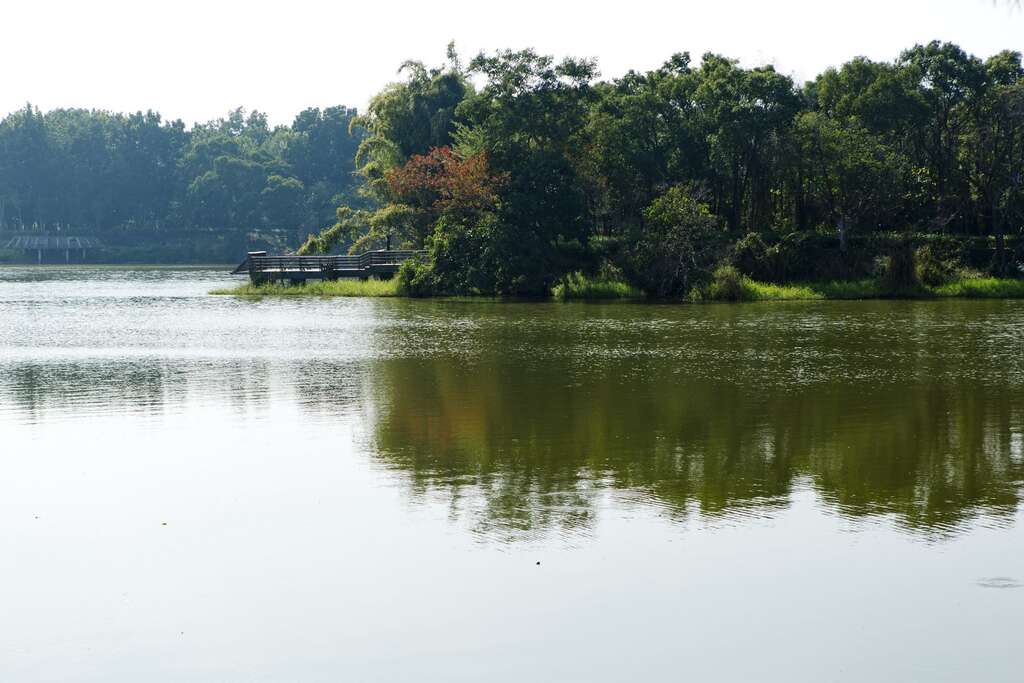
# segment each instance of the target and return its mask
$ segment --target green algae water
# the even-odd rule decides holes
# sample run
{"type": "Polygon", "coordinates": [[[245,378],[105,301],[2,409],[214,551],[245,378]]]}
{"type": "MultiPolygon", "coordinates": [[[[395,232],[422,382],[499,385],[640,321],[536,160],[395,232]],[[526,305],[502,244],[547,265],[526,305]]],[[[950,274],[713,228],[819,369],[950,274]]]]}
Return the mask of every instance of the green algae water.
{"type": "Polygon", "coordinates": [[[783,681],[1019,681],[1024,665],[1019,644],[1024,602],[1024,301],[805,302],[698,306],[294,298],[247,300],[206,294],[236,283],[221,270],[0,268],[0,634],[0,681],[611,681],[644,680],[783,681]]]}

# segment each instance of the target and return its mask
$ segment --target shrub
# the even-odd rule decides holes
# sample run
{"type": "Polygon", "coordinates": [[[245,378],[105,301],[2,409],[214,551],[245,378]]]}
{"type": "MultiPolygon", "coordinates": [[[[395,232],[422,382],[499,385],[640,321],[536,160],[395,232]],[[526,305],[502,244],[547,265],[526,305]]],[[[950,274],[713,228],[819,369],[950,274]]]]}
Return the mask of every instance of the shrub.
{"type": "Polygon", "coordinates": [[[915,273],[918,281],[928,286],[937,287],[952,281],[961,275],[964,267],[963,254],[963,244],[957,239],[945,235],[928,241],[917,249],[914,254],[915,264],[915,273]]]}
{"type": "Polygon", "coordinates": [[[742,273],[756,280],[771,281],[777,278],[776,259],[778,252],[777,247],[770,247],[759,234],[751,232],[742,237],[733,244],[730,250],[730,260],[742,273]]]}
{"type": "Polygon", "coordinates": [[[435,288],[450,294],[469,294],[475,292],[494,293],[496,289],[495,278],[496,268],[493,259],[497,219],[492,213],[480,216],[466,216],[444,215],[435,224],[432,235],[428,238],[427,247],[430,255],[429,266],[435,278],[435,288]]]}
{"type": "Polygon", "coordinates": [[[611,299],[638,298],[642,296],[642,292],[618,278],[604,276],[588,277],[582,273],[577,272],[568,275],[552,289],[552,295],[557,299],[563,300],[576,299],[611,299]]]}
{"type": "Polygon", "coordinates": [[[714,271],[711,283],[708,288],[709,298],[718,301],[740,301],[747,298],[745,290],[745,277],[732,265],[721,265],[714,271]]]}
{"type": "Polygon", "coordinates": [[[711,212],[707,205],[699,201],[690,189],[678,186],[670,189],[651,203],[644,212],[645,228],[628,251],[624,269],[631,280],[650,295],[660,297],[681,295],[708,279],[711,268],[720,250],[723,236],[718,220],[711,212]]]}
{"type": "Polygon", "coordinates": [[[400,265],[397,275],[397,291],[401,296],[418,297],[426,297],[433,296],[439,293],[439,284],[430,261],[421,257],[417,257],[404,262],[400,265]]]}
{"type": "Polygon", "coordinates": [[[894,292],[917,289],[920,287],[915,265],[915,254],[911,241],[904,239],[895,243],[889,255],[883,260],[881,278],[883,286],[889,290],[894,292]]]}

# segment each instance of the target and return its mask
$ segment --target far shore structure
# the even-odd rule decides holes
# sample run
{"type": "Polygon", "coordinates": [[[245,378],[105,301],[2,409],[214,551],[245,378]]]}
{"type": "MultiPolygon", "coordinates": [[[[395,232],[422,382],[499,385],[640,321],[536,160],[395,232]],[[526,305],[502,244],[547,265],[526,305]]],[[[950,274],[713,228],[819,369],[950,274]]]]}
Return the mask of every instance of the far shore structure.
{"type": "Polygon", "coordinates": [[[46,253],[63,253],[65,263],[70,264],[72,260],[72,253],[80,254],[82,261],[86,259],[87,249],[96,249],[102,247],[102,243],[97,237],[62,235],[40,234],[20,234],[6,235],[0,234],[0,243],[3,249],[15,251],[20,250],[28,254],[36,253],[37,263],[42,264],[46,253]]]}

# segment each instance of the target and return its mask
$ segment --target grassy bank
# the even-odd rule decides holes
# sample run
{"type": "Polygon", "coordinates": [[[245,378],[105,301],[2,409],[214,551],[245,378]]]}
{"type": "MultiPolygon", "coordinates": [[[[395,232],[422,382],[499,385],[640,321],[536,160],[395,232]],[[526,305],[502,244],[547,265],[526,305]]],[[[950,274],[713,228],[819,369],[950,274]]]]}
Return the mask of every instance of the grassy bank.
{"type": "MultiPolygon", "coordinates": [[[[777,284],[757,281],[745,276],[736,275],[724,281],[717,278],[705,289],[695,290],[685,300],[691,302],[727,301],[738,302],[824,300],[909,299],[952,298],[1024,298],[1024,280],[993,278],[965,278],[937,287],[920,286],[894,289],[877,279],[868,278],[856,280],[807,283],[777,284]]],[[[553,296],[560,300],[576,299],[583,300],[643,298],[643,292],[621,281],[594,280],[573,276],[553,289],[553,296]]]]}
{"type": "Polygon", "coordinates": [[[369,280],[341,279],[332,281],[314,281],[299,285],[275,283],[256,284],[248,283],[232,288],[215,290],[209,293],[216,295],[254,296],[332,296],[355,297],[392,297],[398,295],[398,279],[384,280],[367,279],[369,280]]]}
{"type": "Polygon", "coordinates": [[[810,300],[848,300],[893,298],[902,299],[960,298],[1024,298],[1024,280],[993,278],[979,278],[963,279],[937,287],[920,285],[912,288],[893,289],[876,279],[781,285],[755,281],[742,276],[737,283],[729,283],[728,288],[715,283],[702,295],[694,298],[707,301],[787,301],[810,300]]]}
{"type": "Polygon", "coordinates": [[[552,291],[553,297],[559,300],[597,300],[643,298],[644,295],[642,291],[622,281],[603,278],[589,278],[577,273],[566,277],[564,281],[556,285],[552,291]]]}
{"type": "Polygon", "coordinates": [[[755,281],[748,278],[741,278],[738,295],[728,296],[717,295],[713,288],[708,299],[713,300],[758,301],[779,301],[822,300],[826,299],[837,300],[871,299],[892,296],[878,281],[869,279],[852,281],[839,281],[823,283],[782,285],[755,281]]]}
{"type": "MultiPolygon", "coordinates": [[[[918,286],[914,288],[893,290],[876,279],[793,284],[775,284],[756,281],[744,276],[724,280],[718,279],[703,291],[695,291],[686,300],[692,302],[732,301],[737,302],[821,300],[852,300],[894,298],[910,299],[951,298],[1024,298],[1024,279],[977,278],[963,279],[937,287],[918,286]]],[[[346,280],[316,281],[301,285],[273,283],[255,285],[248,283],[233,288],[214,290],[210,294],[242,296],[316,296],[389,297],[400,296],[398,280],[346,280]]],[[[554,287],[551,295],[558,300],[624,300],[645,298],[642,291],[622,281],[606,279],[593,279],[574,274],[554,287]]]]}
{"type": "Polygon", "coordinates": [[[935,296],[942,297],[983,298],[1024,298],[1024,280],[992,278],[977,278],[964,280],[937,287],[932,290],[935,296]]]}

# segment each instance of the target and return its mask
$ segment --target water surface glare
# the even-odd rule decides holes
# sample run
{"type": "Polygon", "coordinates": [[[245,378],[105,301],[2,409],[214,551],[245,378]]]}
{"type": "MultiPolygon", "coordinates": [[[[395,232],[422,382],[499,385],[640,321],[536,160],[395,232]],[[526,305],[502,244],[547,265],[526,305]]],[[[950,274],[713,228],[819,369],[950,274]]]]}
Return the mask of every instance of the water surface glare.
{"type": "Polygon", "coordinates": [[[237,299],[206,294],[235,282],[220,269],[43,268],[0,269],[0,682],[628,681],[633,680],[794,681],[1019,681],[1024,674],[1019,622],[1024,614],[1024,301],[848,302],[691,306],[372,299],[237,299]]]}

